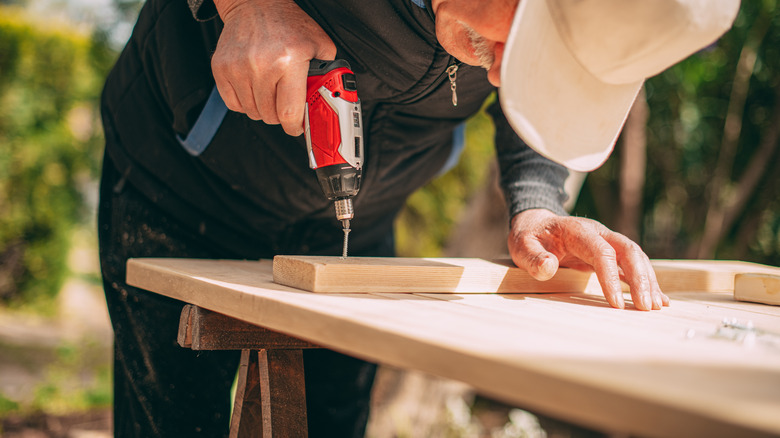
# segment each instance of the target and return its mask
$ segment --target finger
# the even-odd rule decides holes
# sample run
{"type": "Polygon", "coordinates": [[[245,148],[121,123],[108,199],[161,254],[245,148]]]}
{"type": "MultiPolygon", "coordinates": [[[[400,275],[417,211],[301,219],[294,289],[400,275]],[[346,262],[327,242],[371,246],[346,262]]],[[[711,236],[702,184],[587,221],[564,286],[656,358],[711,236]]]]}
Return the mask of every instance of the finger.
{"type": "Polygon", "coordinates": [[[243,113],[253,120],[262,120],[262,116],[255,102],[254,95],[252,87],[247,84],[243,84],[243,86],[238,87],[234,85],[234,89],[239,103],[239,107],[238,111],[243,113]]]}
{"type": "Polygon", "coordinates": [[[591,263],[593,267],[608,303],[613,307],[621,309],[625,308],[625,304],[620,280],[619,269],[612,248],[604,242],[604,245],[600,245],[593,256],[591,263]]]}
{"type": "Polygon", "coordinates": [[[212,69],[216,87],[225,105],[232,111],[243,112],[241,105],[236,92],[234,89],[233,84],[228,80],[226,75],[224,72],[224,66],[214,58],[212,61],[212,69]]]}
{"type": "Polygon", "coordinates": [[[554,276],[559,266],[559,260],[554,254],[546,250],[539,240],[529,235],[518,236],[512,246],[512,258],[516,265],[526,270],[531,276],[540,281],[544,281],[548,280],[554,276]]]}
{"type": "Polygon", "coordinates": [[[228,108],[234,111],[243,113],[253,120],[260,120],[261,118],[254,101],[252,89],[248,82],[244,81],[230,81],[231,88],[234,92],[235,97],[238,102],[235,108],[226,104],[228,108]]]}
{"type": "Polygon", "coordinates": [[[654,297],[652,281],[650,274],[649,264],[646,256],[638,245],[621,234],[609,231],[605,232],[605,238],[610,245],[615,248],[618,259],[618,265],[623,269],[625,281],[629,284],[631,294],[636,308],[640,310],[645,310],[660,309],[660,295],[656,303],[654,297]]]}
{"type": "Polygon", "coordinates": [[[286,133],[292,136],[297,136],[303,134],[303,126],[304,110],[306,98],[306,80],[308,72],[308,63],[306,64],[299,64],[289,69],[287,73],[281,78],[277,84],[276,104],[279,120],[286,133]]]}
{"type": "Polygon", "coordinates": [[[213,74],[217,88],[227,108],[233,111],[247,114],[247,116],[255,120],[259,120],[259,114],[256,109],[250,88],[248,82],[237,77],[231,74],[230,65],[223,56],[219,56],[215,54],[211,61],[213,74]]]}
{"type": "Polygon", "coordinates": [[[235,89],[239,100],[242,112],[246,114],[250,119],[258,121],[263,119],[262,115],[259,110],[254,98],[254,93],[252,87],[249,85],[245,85],[239,89],[235,89]]]}
{"type": "Polygon", "coordinates": [[[235,91],[232,86],[229,82],[216,80],[215,76],[215,84],[220,95],[227,108],[233,111],[239,112],[243,112],[238,98],[235,91]]]}
{"type": "Polygon", "coordinates": [[[658,303],[659,307],[668,306],[670,305],[670,299],[667,295],[663,293],[658,283],[656,274],[651,262],[648,257],[647,263],[650,274],[651,280],[651,285],[654,285],[653,291],[654,293],[654,301],[657,296],[659,299],[660,303],[658,303]]]}
{"type": "Polygon", "coordinates": [[[565,235],[563,240],[566,251],[593,267],[608,303],[613,307],[621,309],[625,307],[620,280],[620,270],[618,266],[616,251],[602,236],[599,231],[585,226],[578,222],[572,221],[569,227],[565,227],[565,235]]]}
{"type": "Polygon", "coordinates": [[[277,114],[276,99],[276,87],[277,79],[256,77],[252,87],[254,99],[254,104],[256,107],[261,120],[266,123],[272,125],[279,124],[279,119],[277,114]]]}
{"type": "MultiPolygon", "coordinates": [[[[633,252],[635,256],[634,261],[619,261],[619,266],[624,267],[637,267],[641,272],[647,276],[647,288],[646,293],[650,298],[653,310],[658,310],[665,306],[670,306],[670,299],[662,292],[657,280],[656,274],[650,260],[641,248],[629,239],[618,233],[610,232],[613,246],[619,247],[622,245],[624,252],[633,252]]],[[[637,271],[631,271],[632,275],[624,275],[625,282],[631,284],[631,276],[635,276],[637,271]]],[[[639,298],[644,302],[647,298],[639,298]]],[[[633,292],[634,286],[631,286],[633,292]]]]}
{"type": "Polygon", "coordinates": [[[648,277],[650,286],[650,295],[652,299],[653,305],[653,310],[659,310],[666,305],[668,306],[668,300],[666,304],[665,305],[664,300],[665,295],[661,291],[660,287],[657,282],[656,276],[649,259],[645,255],[645,265],[648,273],[648,277]]]}

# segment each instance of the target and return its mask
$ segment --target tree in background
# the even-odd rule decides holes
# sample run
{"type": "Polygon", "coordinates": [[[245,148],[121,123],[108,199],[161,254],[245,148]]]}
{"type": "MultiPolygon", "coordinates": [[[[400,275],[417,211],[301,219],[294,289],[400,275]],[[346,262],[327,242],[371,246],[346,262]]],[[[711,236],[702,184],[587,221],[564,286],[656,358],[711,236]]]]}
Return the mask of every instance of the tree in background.
{"type": "Polygon", "coordinates": [[[93,191],[99,163],[102,140],[97,103],[103,80],[113,55],[104,45],[61,23],[33,21],[20,10],[5,6],[0,7],[0,301],[29,300],[56,295],[66,274],[66,258],[69,247],[69,236],[77,222],[86,220],[92,213],[85,208],[85,194],[93,191]]]}
{"type": "Polygon", "coordinates": [[[780,13],[776,12],[777,0],[742,2],[742,8],[732,30],[711,47],[647,82],[645,86],[646,102],[638,101],[626,126],[614,156],[602,168],[590,175],[582,199],[575,212],[595,217],[629,235],[639,229],[638,238],[649,255],[656,258],[696,258],[741,259],[776,265],[780,264],[780,119],[780,13]],[[637,193],[644,193],[638,203],[637,193]]]}

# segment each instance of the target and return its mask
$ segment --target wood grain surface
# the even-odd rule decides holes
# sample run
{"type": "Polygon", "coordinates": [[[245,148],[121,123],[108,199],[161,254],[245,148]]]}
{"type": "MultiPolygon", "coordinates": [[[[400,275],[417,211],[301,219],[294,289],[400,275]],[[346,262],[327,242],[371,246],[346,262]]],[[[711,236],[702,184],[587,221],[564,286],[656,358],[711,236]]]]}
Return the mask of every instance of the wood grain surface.
{"type": "MultiPolygon", "coordinates": [[[[326,256],[275,256],[273,263],[273,278],[276,283],[313,292],[334,293],[390,293],[394,292],[411,293],[521,293],[588,292],[601,293],[601,288],[594,273],[562,268],[549,281],[537,281],[523,269],[518,268],[509,260],[492,261],[469,258],[388,258],[354,257],[345,258],[326,256]]],[[[780,275],[780,269],[752,263],[727,261],[653,260],[653,267],[662,290],[670,292],[675,291],[697,290],[712,292],[733,292],[735,274],[745,272],[756,272],[780,275]]],[[[628,292],[628,287],[624,282],[623,289],[628,292]]]]}
{"type": "MultiPolygon", "coordinates": [[[[129,261],[127,283],[364,359],[417,370],[468,383],[485,394],[524,408],[608,432],[651,437],[739,437],[780,435],[780,307],[735,301],[731,291],[712,293],[693,288],[669,293],[672,305],[657,312],[635,311],[627,295],[627,310],[610,309],[601,293],[588,292],[535,294],[313,293],[273,283],[271,261],[233,261],[170,259],[137,259],[129,261]],[[723,318],[760,329],[749,339],[723,327],[723,318]]],[[[734,265],[721,265],[733,280],[734,265]]]]}

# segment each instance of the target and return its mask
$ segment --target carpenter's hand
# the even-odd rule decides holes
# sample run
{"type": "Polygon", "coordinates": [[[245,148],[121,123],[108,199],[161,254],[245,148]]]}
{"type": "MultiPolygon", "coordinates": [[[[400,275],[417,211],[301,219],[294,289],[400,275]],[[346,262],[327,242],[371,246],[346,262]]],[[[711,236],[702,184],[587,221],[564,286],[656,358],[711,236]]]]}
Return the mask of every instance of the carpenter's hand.
{"type": "Polygon", "coordinates": [[[297,136],[303,132],[303,115],[305,103],[306,81],[310,59],[333,60],[336,54],[335,45],[319,25],[291,0],[214,0],[224,24],[211,64],[217,88],[227,107],[234,111],[246,113],[248,117],[270,124],[280,124],[289,135],[297,136]]]}
{"type": "Polygon", "coordinates": [[[522,212],[513,218],[508,244],[514,263],[525,269],[537,280],[547,280],[555,274],[559,266],[595,271],[609,305],[618,308],[625,308],[619,279],[623,279],[629,285],[634,306],[640,310],[658,309],[669,305],[670,299],[661,292],[649,260],[638,245],[623,235],[610,230],[600,223],[584,218],[559,216],[547,210],[535,209],[522,212]]]}

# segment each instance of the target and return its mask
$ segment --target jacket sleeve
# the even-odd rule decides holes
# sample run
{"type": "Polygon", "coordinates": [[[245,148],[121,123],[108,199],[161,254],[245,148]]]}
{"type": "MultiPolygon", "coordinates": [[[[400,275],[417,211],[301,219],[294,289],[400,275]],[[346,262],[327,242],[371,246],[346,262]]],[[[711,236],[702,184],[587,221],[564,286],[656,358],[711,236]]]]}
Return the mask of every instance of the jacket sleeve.
{"type": "Polygon", "coordinates": [[[194,18],[199,21],[207,21],[212,19],[217,16],[217,12],[216,7],[213,0],[187,0],[190,9],[192,13],[194,18]]]}
{"type": "Polygon", "coordinates": [[[537,208],[544,208],[560,215],[568,215],[562,207],[567,198],[564,188],[564,183],[568,175],[568,169],[540,155],[528,146],[514,131],[504,115],[497,98],[495,103],[491,104],[488,110],[493,119],[496,128],[495,139],[495,144],[501,175],[501,186],[504,192],[511,219],[517,214],[525,210],[537,208]]]}

